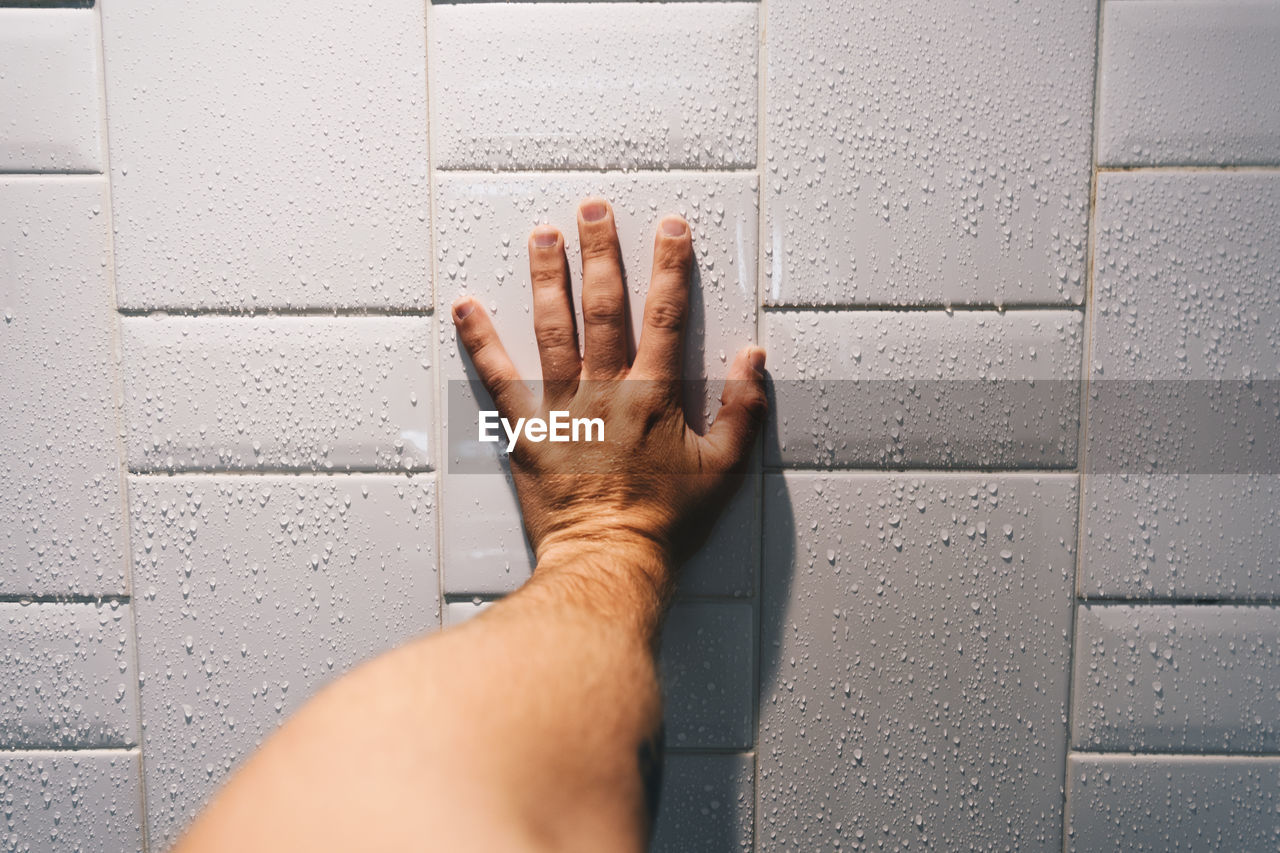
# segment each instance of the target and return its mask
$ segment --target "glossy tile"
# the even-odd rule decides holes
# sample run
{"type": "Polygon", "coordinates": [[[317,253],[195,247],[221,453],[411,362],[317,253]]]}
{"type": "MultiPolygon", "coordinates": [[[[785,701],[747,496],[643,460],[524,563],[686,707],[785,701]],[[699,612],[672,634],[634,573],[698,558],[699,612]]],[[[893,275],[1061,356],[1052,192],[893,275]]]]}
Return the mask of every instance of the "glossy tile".
{"type": "Polygon", "coordinates": [[[770,304],[827,305],[1078,304],[1083,301],[1090,187],[1096,0],[1070,0],[1031,7],[1013,0],[942,7],[930,0],[871,0],[852,7],[840,0],[801,0],[766,6],[766,158],[762,166],[766,238],[764,291],[770,304]]]}
{"type": "Polygon", "coordinates": [[[997,474],[892,475],[789,472],[766,476],[756,832],[761,848],[814,850],[877,845],[898,848],[1061,850],[1061,796],[1066,746],[1067,681],[1077,516],[1075,475],[997,474]]]}
{"type": "Polygon", "coordinates": [[[753,626],[753,605],[748,602],[698,602],[677,602],[669,612],[664,627],[659,662],[664,694],[666,744],[668,748],[750,748],[753,743],[753,700],[755,637],[753,626]]]}
{"type": "Polygon", "coordinates": [[[655,853],[685,853],[689,851],[728,851],[752,849],[754,760],[750,753],[738,754],[669,753],[665,758],[661,799],[651,849],[655,853]]]}
{"type": "Polygon", "coordinates": [[[80,853],[84,851],[143,852],[142,806],[140,800],[140,760],[137,751],[96,750],[63,752],[0,752],[0,806],[5,816],[5,843],[10,849],[46,853],[80,853]]]}
{"type": "Polygon", "coordinates": [[[94,11],[86,9],[58,9],[0,8],[0,117],[0,172],[103,172],[103,128],[101,55],[94,11]]]}
{"type": "Polygon", "coordinates": [[[129,605],[114,601],[100,604],[74,603],[0,603],[0,622],[5,640],[0,660],[0,749],[61,749],[127,747],[138,743],[137,679],[134,670],[134,628],[129,605]]]}
{"type": "Polygon", "coordinates": [[[433,392],[429,319],[408,317],[282,317],[253,319],[229,317],[130,317],[122,319],[128,459],[131,470],[168,471],[203,469],[330,471],[361,470],[422,470],[431,464],[433,392]]]}
{"type": "Polygon", "coordinates": [[[102,3],[118,292],[121,306],[132,309],[211,309],[248,312],[266,309],[356,308],[422,310],[431,305],[424,4],[418,0],[385,0],[372,15],[366,3],[349,0],[319,4],[298,0],[267,4],[209,4],[140,0],[126,4],[102,3]]]}
{"type": "Polygon", "coordinates": [[[110,279],[111,248],[106,180],[100,177],[0,177],[0,358],[5,416],[0,417],[0,575],[0,595],[119,595],[126,591],[124,512],[118,432],[115,325],[110,279]]]}
{"type": "Polygon", "coordinates": [[[1103,165],[1280,164],[1280,104],[1274,95],[1280,81],[1280,7],[1270,1],[1210,2],[1105,2],[1099,60],[1100,93],[1097,161],[1103,165]]]}
{"type": "MultiPolygon", "coordinates": [[[[449,307],[460,294],[472,294],[491,311],[494,324],[522,376],[537,380],[540,374],[530,306],[526,241],[531,228],[549,221],[565,233],[576,298],[581,297],[575,209],[580,200],[596,193],[612,200],[630,289],[630,320],[637,339],[652,259],[653,235],[659,220],[670,211],[686,216],[693,229],[699,272],[694,287],[685,362],[686,401],[695,425],[712,419],[729,359],[755,339],[756,225],[755,177],[748,175],[448,175],[440,176],[436,195],[438,310],[440,318],[449,317],[449,307]]],[[[446,412],[442,420],[446,443],[452,430],[461,430],[445,455],[442,499],[446,592],[460,595],[501,593],[513,589],[529,576],[531,562],[514,494],[492,447],[469,439],[476,431],[473,372],[448,323],[441,323],[440,373],[446,412]],[[454,472],[463,460],[489,474],[454,472]]],[[[686,568],[680,587],[685,594],[750,596],[758,550],[755,516],[756,478],[750,477],[717,525],[706,548],[686,568]]]]}
{"type": "Polygon", "coordinates": [[[757,141],[757,6],[752,3],[627,3],[567,4],[437,4],[431,13],[430,67],[433,159],[438,168],[516,170],[738,168],[755,165],[757,141]]]}
{"type": "Polygon", "coordinates": [[[765,436],[765,464],[773,466],[992,468],[1067,468],[1076,465],[1083,324],[1079,311],[850,311],[846,312],[770,311],[764,315],[772,393],[772,409],[765,436]]]}
{"type": "Polygon", "coordinates": [[[1280,745],[1280,693],[1276,689],[1280,666],[1275,650],[1280,639],[1280,608],[1252,606],[1178,605],[1090,605],[1078,608],[1073,686],[1072,745],[1090,751],[1191,752],[1275,752],[1280,745]]]}
{"type": "Polygon", "coordinates": [[[137,621],[150,843],[168,846],[227,774],[317,689],[361,661],[439,625],[434,479],[431,475],[221,476],[130,477],[137,621]]]}
{"type": "Polygon", "coordinates": [[[1083,853],[1106,850],[1230,851],[1234,853],[1266,853],[1274,850],[1280,837],[1280,823],[1276,820],[1280,789],[1280,757],[1250,758],[1207,756],[1112,756],[1072,754],[1068,763],[1068,852],[1083,853]]]}

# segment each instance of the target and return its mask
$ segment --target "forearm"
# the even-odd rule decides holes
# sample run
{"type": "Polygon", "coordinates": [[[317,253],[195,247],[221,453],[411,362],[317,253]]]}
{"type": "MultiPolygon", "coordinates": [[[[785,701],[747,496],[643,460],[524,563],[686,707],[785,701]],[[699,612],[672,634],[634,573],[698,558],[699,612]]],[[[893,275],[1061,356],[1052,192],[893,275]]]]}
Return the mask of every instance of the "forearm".
{"type": "Polygon", "coordinates": [[[183,851],[234,849],[502,849],[641,849],[647,831],[650,791],[643,766],[655,756],[661,709],[653,650],[666,594],[658,580],[670,574],[657,551],[632,542],[601,543],[546,549],[533,579],[520,590],[461,627],[421,639],[374,660],[330,686],[304,707],[234,778],[184,841],[183,851]],[[420,816],[414,821],[388,819],[403,812],[420,816]]]}

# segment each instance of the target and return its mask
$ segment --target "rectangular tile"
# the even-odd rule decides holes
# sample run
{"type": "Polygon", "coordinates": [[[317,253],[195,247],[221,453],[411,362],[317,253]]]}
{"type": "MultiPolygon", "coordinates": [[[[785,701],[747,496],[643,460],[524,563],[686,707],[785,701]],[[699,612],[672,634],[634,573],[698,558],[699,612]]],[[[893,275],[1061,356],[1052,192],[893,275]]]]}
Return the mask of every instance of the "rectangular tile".
{"type": "Polygon", "coordinates": [[[1280,481],[1280,424],[1273,412],[1277,397],[1276,368],[1280,361],[1280,216],[1280,175],[1249,170],[1233,172],[1103,174],[1099,179],[1089,408],[1086,435],[1085,531],[1080,592],[1097,597],[1280,598],[1280,579],[1275,558],[1280,539],[1275,492],[1280,481]]]}
{"type": "Polygon", "coordinates": [[[122,320],[127,450],[130,470],[166,471],[204,469],[333,471],[354,470],[421,470],[431,464],[433,390],[430,319],[407,317],[304,317],[247,318],[207,317],[129,317],[122,320]]]}
{"type": "Polygon", "coordinates": [[[137,751],[94,751],[0,753],[0,806],[6,818],[5,844],[14,850],[30,850],[45,853],[80,853],[84,851],[143,852],[142,810],[140,800],[140,760],[137,751]]]}
{"type": "Polygon", "coordinates": [[[103,171],[103,121],[101,57],[94,11],[73,9],[0,9],[0,116],[6,117],[0,124],[0,172],[99,172],[103,171]]]}
{"type": "Polygon", "coordinates": [[[434,477],[430,476],[338,475],[330,476],[130,477],[137,619],[149,830],[152,845],[168,846],[228,773],[316,690],[357,663],[439,624],[434,477]]]}
{"type": "Polygon", "coordinates": [[[61,749],[126,747],[138,743],[137,683],[133,665],[134,628],[129,605],[114,601],[100,604],[74,603],[0,603],[0,622],[5,640],[0,660],[0,749],[61,749]]]}
{"type": "Polygon", "coordinates": [[[669,612],[664,625],[659,663],[663,687],[666,744],[668,748],[714,748],[747,749],[753,745],[753,703],[755,643],[753,606],[747,602],[699,602],[676,602],[669,612]]]}
{"type": "Polygon", "coordinates": [[[1073,685],[1072,746],[1093,751],[1260,752],[1280,749],[1280,692],[1276,691],[1280,670],[1275,650],[1280,639],[1280,609],[1271,607],[1198,605],[1089,605],[1078,609],[1073,685]]]}
{"type": "MultiPolygon", "coordinates": [[[[575,206],[583,198],[596,193],[612,200],[629,284],[629,306],[634,338],[638,335],[652,259],[653,233],[660,218],[670,212],[683,214],[692,225],[699,270],[694,286],[684,371],[690,382],[686,399],[695,426],[711,421],[728,361],[755,338],[757,192],[752,175],[492,175],[442,174],[436,196],[438,311],[446,318],[451,303],[462,293],[474,295],[491,311],[494,324],[522,376],[536,380],[540,373],[530,305],[526,241],[532,227],[549,221],[565,234],[577,303],[581,299],[575,206]]],[[[532,557],[526,545],[513,488],[491,446],[457,438],[455,454],[442,461],[445,589],[449,594],[494,594],[513,590],[529,576],[532,557]],[[462,454],[489,467],[491,474],[449,473],[462,454]]],[[[686,594],[750,596],[758,552],[755,513],[757,478],[750,477],[730,505],[707,545],[685,570],[680,589],[686,594]]],[[[450,429],[464,429],[467,437],[475,434],[474,395],[464,381],[475,376],[451,329],[444,328],[441,341],[442,396],[451,407],[443,421],[446,440],[450,429]]]]}
{"type": "Polygon", "coordinates": [[[1079,304],[1083,302],[1090,186],[1097,0],[1067,0],[1030,7],[1015,0],[948,6],[944,15],[933,0],[869,0],[852,9],[842,0],[799,0],[767,5],[767,151],[764,167],[766,233],[765,268],[767,301],[772,304],[825,305],[1079,304]]]}
{"type": "Polygon", "coordinates": [[[316,308],[426,309],[431,304],[424,5],[420,0],[386,0],[373,15],[366,3],[349,0],[319,4],[300,0],[248,6],[233,14],[222,4],[141,0],[125,4],[102,4],[118,289],[121,306],[133,309],[217,309],[233,311],[316,308]]]}
{"type": "Polygon", "coordinates": [[[430,68],[433,160],[444,169],[617,169],[738,168],[755,165],[757,142],[757,6],[753,3],[652,4],[647,3],[545,4],[437,4],[431,12],[430,68]]]}
{"type": "Polygon", "coordinates": [[[1068,764],[1068,826],[1067,849],[1071,853],[1090,853],[1094,851],[1151,849],[1245,853],[1268,853],[1275,850],[1280,834],[1280,758],[1252,758],[1181,756],[1121,756],[1071,755],[1068,764]]]}
{"type": "Polygon", "coordinates": [[[1062,844],[1062,786],[1066,744],[1067,676],[1076,536],[1077,488],[1075,475],[969,474],[895,475],[791,472],[766,476],[757,799],[757,837],[771,849],[832,849],[863,845],[1059,851],[1062,844]]]}
{"type": "Polygon", "coordinates": [[[684,853],[690,851],[752,850],[754,762],[752,754],[705,754],[671,753],[665,757],[660,804],[650,849],[656,853],[684,853]]]}
{"type": "Polygon", "coordinates": [[[100,177],[0,177],[0,362],[3,366],[6,417],[0,418],[0,518],[6,520],[0,538],[0,595],[118,595],[126,592],[124,516],[118,431],[115,318],[109,275],[111,254],[106,180],[100,177]]]}
{"type": "Polygon", "coordinates": [[[1102,165],[1280,164],[1280,103],[1274,95],[1280,84],[1280,7],[1272,2],[1179,2],[1111,2],[1104,4],[1100,56],[1100,105],[1097,158],[1102,165]]]}
{"type": "Polygon", "coordinates": [[[765,464],[777,466],[1061,468],[1076,465],[1083,324],[1079,311],[854,311],[848,312],[768,311],[764,323],[771,381],[771,416],[765,430],[765,464]]]}

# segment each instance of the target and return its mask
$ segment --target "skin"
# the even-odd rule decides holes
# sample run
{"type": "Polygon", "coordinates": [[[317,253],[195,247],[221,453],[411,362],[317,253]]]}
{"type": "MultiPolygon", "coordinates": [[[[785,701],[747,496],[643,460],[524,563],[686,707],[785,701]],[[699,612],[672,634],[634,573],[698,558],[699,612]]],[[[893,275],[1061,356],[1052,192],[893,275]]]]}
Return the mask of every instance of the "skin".
{"type": "Polygon", "coordinates": [[[235,773],[175,848],[183,853],[210,851],[644,850],[649,838],[660,770],[662,706],[654,654],[679,564],[696,546],[738,484],[765,410],[763,349],[744,348],[731,364],[717,419],[704,436],[689,428],[679,398],[693,256],[690,228],[677,216],[661,221],[655,241],[653,270],[636,357],[628,360],[624,282],[612,210],[603,199],[587,199],[578,210],[583,262],[582,349],[578,341],[563,236],[544,225],[529,240],[535,326],[544,381],[541,401],[522,384],[483,307],[466,296],[452,307],[457,334],[501,414],[512,420],[557,409],[605,420],[606,442],[562,444],[521,442],[510,461],[537,570],[522,588],[461,626],[419,638],[363,665],[326,687],[286,723],[235,773]]]}

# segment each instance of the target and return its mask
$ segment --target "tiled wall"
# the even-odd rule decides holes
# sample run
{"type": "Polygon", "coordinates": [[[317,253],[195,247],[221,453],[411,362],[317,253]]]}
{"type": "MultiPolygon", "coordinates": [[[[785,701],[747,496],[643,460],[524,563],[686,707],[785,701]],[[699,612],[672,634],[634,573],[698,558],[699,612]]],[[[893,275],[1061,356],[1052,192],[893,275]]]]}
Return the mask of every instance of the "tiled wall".
{"type": "Polygon", "coordinates": [[[450,472],[445,411],[471,374],[448,323],[448,304],[466,292],[488,304],[518,366],[534,373],[524,236],[539,221],[561,226],[574,252],[573,203],[594,192],[614,200],[637,319],[655,222],[673,210],[693,223],[700,266],[686,369],[715,395],[728,355],[753,340],[768,346],[775,408],[755,471],[683,581],[661,648],[670,755],[655,848],[667,851],[882,849],[1275,850],[1280,843],[1279,465],[1169,464],[1234,429],[1280,368],[1280,4],[1272,0],[999,0],[975,5],[918,0],[607,3],[236,2],[125,0],[48,4],[0,0],[0,345],[7,390],[0,427],[0,794],[8,848],[163,851],[229,770],[323,682],[401,639],[459,621],[520,584],[531,569],[513,493],[495,458],[483,473],[450,472]],[[1234,394],[1207,436],[1111,389],[1151,381],[1234,394]]]}

